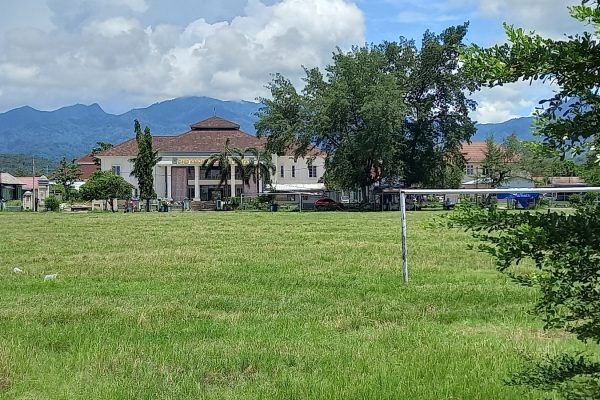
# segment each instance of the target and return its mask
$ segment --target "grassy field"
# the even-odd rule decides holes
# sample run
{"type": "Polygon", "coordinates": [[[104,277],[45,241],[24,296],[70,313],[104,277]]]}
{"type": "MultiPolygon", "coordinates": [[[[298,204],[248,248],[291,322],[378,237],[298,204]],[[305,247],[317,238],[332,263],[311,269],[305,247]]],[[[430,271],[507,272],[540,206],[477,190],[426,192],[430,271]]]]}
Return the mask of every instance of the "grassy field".
{"type": "Polygon", "coordinates": [[[461,232],[428,229],[433,214],[422,212],[408,215],[412,283],[404,286],[400,270],[399,221],[398,213],[246,213],[58,214],[0,213],[0,399],[489,399],[542,398],[504,385],[502,380],[521,367],[523,353],[550,351],[574,342],[561,334],[543,332],[535,318],[528,314],[536,293],[515,285],[494,270],[491,258],[465,249],[471,237],[461,232]],[[58,273],[56,281],[43,282],[44,274],[58,273]],[[13,267],[23,268],[25,274],[13,274],[13,267]]]}

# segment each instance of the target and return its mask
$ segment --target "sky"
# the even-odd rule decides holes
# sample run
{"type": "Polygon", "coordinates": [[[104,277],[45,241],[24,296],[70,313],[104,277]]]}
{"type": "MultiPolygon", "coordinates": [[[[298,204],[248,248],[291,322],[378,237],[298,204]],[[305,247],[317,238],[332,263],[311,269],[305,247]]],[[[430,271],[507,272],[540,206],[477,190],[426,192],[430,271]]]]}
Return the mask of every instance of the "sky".
{"type": "MultiPolygon", "coordinates": [[[[337,47],[348,49],[353,45],[396,40],[400,37],[412,38],[418,42],[427,29],[438,33],[448,26],[470,22],[467,42],[487,46],[504,42],[502,23],[507,22],[557,39],[582,27],[569,17],[566,7],[577,0],[2,0],[0,19],[0,112],[27,105],[42,110],[51,110],[74,104],[100,104],[107,112],[122,113],[134,107],[145,107],[156,102],[182,96],[208,96],[226,100],[254,100],[267,94],[265,86],[276,71],[299,83],[303,73],[302,67],[324,67],[337,47]]],[[[482,91],[471,95],[480,105],[471,117],[482,123],[500,122],[516,117],[530,115],[540,99],[548,96],[551,89],[538,84],[520,83],[482,91]]]]}

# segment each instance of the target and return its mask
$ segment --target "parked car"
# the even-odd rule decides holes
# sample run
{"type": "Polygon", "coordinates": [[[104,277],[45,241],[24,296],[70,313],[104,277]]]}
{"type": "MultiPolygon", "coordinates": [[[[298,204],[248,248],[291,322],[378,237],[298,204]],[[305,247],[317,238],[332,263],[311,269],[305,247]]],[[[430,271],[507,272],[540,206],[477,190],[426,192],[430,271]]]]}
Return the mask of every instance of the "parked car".
{"type": "Polygon", "coordinates": [[[339,209],[343,209],[343,205],[330,198],[321,198],[316,200],[314,204],[314,208],[318,210],[328,209],[335,210],[339,209]]]}

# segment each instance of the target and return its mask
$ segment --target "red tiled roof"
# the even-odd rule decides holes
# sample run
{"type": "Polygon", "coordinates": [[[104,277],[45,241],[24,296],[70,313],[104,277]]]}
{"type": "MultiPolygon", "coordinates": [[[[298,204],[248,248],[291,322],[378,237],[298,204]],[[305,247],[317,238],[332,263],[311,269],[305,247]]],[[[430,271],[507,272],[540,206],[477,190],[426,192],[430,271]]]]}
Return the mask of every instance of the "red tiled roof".
{"type": "MultiPolygon", "coordinates": [[[[240,130],[238,125],[218,117],[213,117],[193,125],[191,130],[178,136],[153,136],[153,148],[160,152],[166,153],[197,152],[214,153],[223,150],[227,139],[231,140],[229,146],[242,149],[250,147],[264,148],[266,140],[257,138],[240,130]]],[[[134,157],[138,151],[135,139],[131,139],[99,154],[97,156],[125,156],[134,157]]]]}
{"type": "Polygon", "coordinates": [[[78,178],[81,180],[87,181],[91,176],[94,172],[100,171],[100,166],[99,166],[95,164],[80,164],[79,166],[81,173],[80,177],[78,178]]]}
{"type": "Polygon", "coordinates": [[[485,154],[487,146],[486,142],[474,142],[470,143],[463,143],[461,146],[461,152],[464,157],[466,162],[479,163],[483,162],[485,158],[485,154]]]}
{"type": "Polygon", "coordinates": [[[90,153],[91,154],[87,154],[79,158],[76,162],[78,165],[89,164],[94,164],[94,162],[92,154],[90,153]]]}
{"type": "Polygon", "coordinates": [[[38,177],[33,177],[29,176],[27,177],[20,177],[16,178],[20,183],[23,187],[24,190],[31,190],[33,189],[34,179],[35,181],[35,186],[37,189],[40,185],[40,182],[38,181],[43,180],[48,181],[48,178],[44,176],[38,177]]]}

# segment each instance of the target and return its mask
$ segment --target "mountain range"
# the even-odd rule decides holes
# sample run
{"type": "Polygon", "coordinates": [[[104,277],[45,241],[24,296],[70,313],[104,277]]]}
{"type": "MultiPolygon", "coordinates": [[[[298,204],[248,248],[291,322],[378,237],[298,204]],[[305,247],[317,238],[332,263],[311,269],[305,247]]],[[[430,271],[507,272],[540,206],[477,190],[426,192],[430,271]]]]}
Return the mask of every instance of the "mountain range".
{"type": "MultiPolygon", "coordinates": [[[[50,159],[58,159],[64,157],[77,157],[87,153],[100,141],[117,144],[133,137],[133,120],[138,119],[143,126],[149,126],[153,134],[170,135],[180,134],[188,130],[191,124],[214,115],[218,115],[241,125],[241,129],[249,133],[255,133],[254,124],[257,119],[255,115],[261,104],[244,101],[223,101],[206,97],[184,97],[153,104],[146,108],[138,108],[119,115],[107,113],[98,104],[69,106],[53,111],[40,111],[27,106],[0,113],[0,153],[20,153],[46,157],[50,159]]],[[[498,142],[514,131],[520,139],[533,140],[531,129],[532,117],[525,117],[510,120],[499,124],[479,124],[477,133],[472,140],[484,140],[489,134],[493,134],[498,142]]]]}

